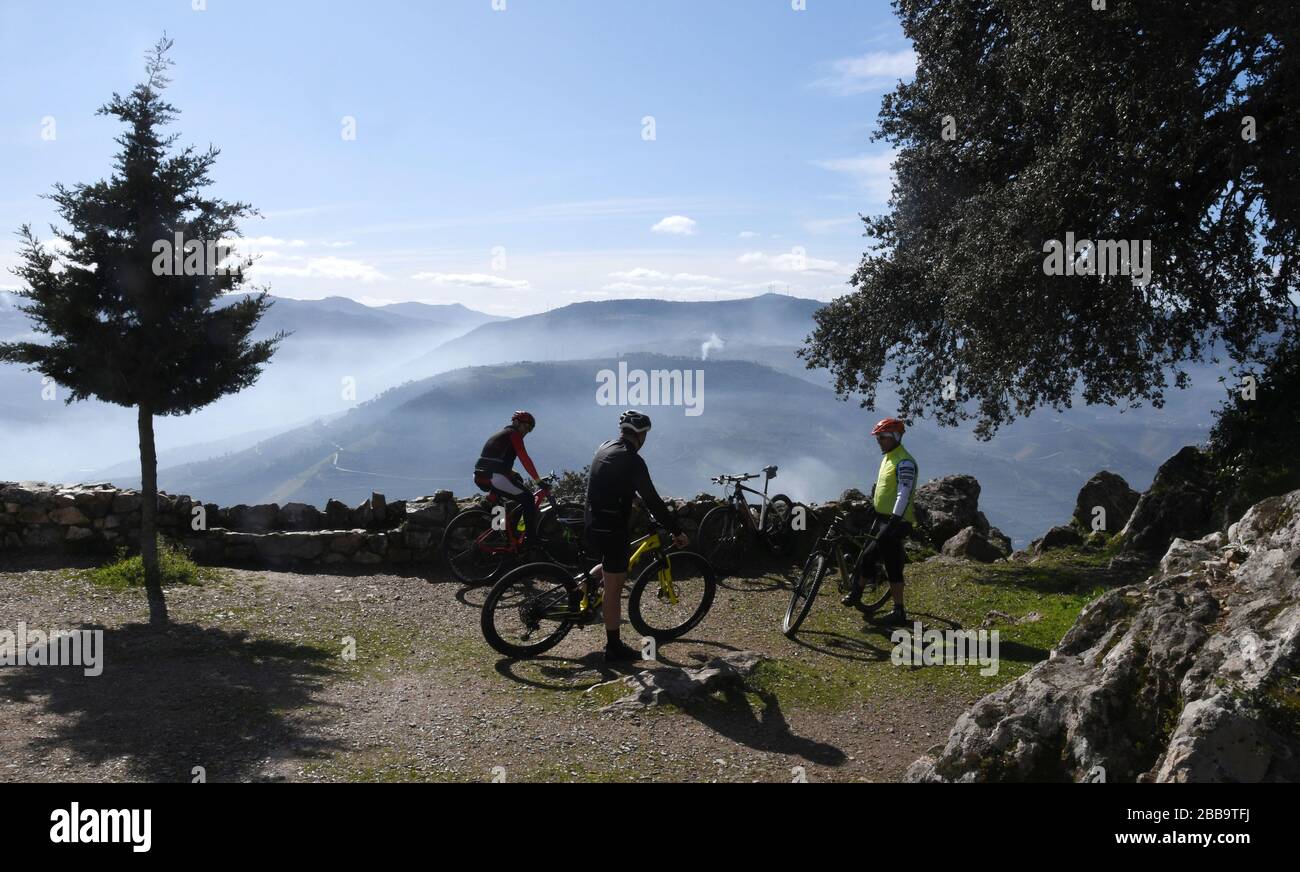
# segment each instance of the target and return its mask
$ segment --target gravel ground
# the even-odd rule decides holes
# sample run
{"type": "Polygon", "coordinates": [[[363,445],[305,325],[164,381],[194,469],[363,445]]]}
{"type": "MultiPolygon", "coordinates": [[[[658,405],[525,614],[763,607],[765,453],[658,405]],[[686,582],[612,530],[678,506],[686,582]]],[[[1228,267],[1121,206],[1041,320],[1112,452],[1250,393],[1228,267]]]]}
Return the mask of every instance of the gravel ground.
{"type": "MultiPolygon", "coordinates": [[[[80,566],[0,563],[0,628],[104,629],[104,674],[88,678],[79,667],[0,668],[0,696],[7,714],[0,738],[0,777],[7,781],[188,781],[201,776],[211,781],[484,781],[495,780],[896,781],[913,760],[941,739],[968,704],[1048,654],[1043,646],[1026,646],[997,679],[980,678],[971,668],[908,668],[890,664],[888,631],[868,625],[824,592],[797,643],[783,638],[778,627],[788,596],[780,573],[724,581],[712,610],[690,638],[660,647],[660,661],[689,666],[725,650],[755,650],[771,658],[744,688],[685,707],[667,707],[636,715],[602,714],[607,699],[586,690],[636,668],[606,668],[597,652],[604,638],[599,627],[580,628],[544,657],[530,661],[504,660],[481,641],[477,611],[486,590],[463,587],[439,575],[331,575],[223,569],[202,584],[168,589],[172,625],[161,633],[147,627],[143,592],[110,590],[90,583],[80,566]],[[355,640],[355,658],[348,658],[347,639],[355,640]]],[[[947,614],[930,600],[959,587],[949,566],[909,566],[922,619],[958,624],[984,606],[952,604],[947,614]]]]}

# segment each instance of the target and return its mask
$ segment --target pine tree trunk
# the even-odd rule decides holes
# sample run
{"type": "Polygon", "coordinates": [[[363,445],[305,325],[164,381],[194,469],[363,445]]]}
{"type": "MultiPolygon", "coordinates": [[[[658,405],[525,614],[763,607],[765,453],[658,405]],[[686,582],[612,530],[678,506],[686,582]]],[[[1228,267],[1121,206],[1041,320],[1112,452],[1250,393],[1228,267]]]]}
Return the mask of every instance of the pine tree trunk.
{"type": "Polygon", "coordinates": [[[151,408],[142,404],[138,410],[139,445],[141,464],[141,505],[140,546],[145,575],[145,584],[150,613],[150,623],[156,625],[168,623],[168,616],[164,593],[162,588],[158,561],[156,523],[157,499],[157,464],[151,408]]]}

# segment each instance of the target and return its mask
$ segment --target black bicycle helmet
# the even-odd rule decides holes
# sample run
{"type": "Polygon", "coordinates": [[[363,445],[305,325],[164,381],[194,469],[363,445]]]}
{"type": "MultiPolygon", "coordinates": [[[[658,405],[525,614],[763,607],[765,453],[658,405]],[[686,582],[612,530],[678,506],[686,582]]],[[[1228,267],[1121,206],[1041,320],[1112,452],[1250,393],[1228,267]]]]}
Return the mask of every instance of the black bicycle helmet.
{"type": "Polygon", "coordinates": [[[635,410],[627,410],[620,415],[619,422],[619,426],[621,431],[640,434],[648,432],[652,426],[650,418],[642,412],[635,410]]]}

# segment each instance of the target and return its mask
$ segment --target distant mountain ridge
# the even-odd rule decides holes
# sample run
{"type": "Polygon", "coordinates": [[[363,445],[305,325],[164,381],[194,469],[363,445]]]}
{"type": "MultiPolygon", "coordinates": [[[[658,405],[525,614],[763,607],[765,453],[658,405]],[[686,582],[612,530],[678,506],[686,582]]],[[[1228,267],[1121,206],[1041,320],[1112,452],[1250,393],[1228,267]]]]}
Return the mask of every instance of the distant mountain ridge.
{"type": "MultiPolygon", "coordinates": [[[[531,409],[540,422],[527,444],[542,470],[582,469],[601,440],[612,437],[619,408],[597,404],[598,373],[624,362],[631,368],[703,370],[704,413],[694,418],[675,405],[648,408],[655,425],[645,454],[661,491],[685,497],[710,489],[709,477],[720,472],[753,471],[771,462],[782,466],[774,487],[804,501],[825,501],[852,487],[870,489],[879,455],[867,432],[879,413],[839,401],[829,389],[752,362],[628,354],[620,358],[518,363],[460,369],[403,385],[330,421],[298,428],[226,457],[160,470],[164,488],[224,504],[299,501],[322,505],[330,497],[358,504],[375,489],[395,498],[418,496],[443,487],[462,495],[474,492],[469,475],[483,440],[517,408],[531,409]]],[[[1045,522],[1069,520],[1073,498],[1084,481],[1102,467],[1116,471],[1142,488],[1159,462],[1188,439],[1180,424],[1149,426],[1146,444],[1133,444],[1124,430],[1084,424],[1083,409],[1062,416],[1041,416],[1016,424],[995,444],[981,443],[965,432],[914,421],[905,440],[919,459],[923,481],[953,473],[974,473],[985,488],[979,502],[991,521],[1020,544],[1041,532],[1045,522]]]]}
{"type": "Polygon", "coordinates": [[[756,360],[770,364],[778,351],[783,361],[799,364],[792,351],[801,345],[813,326],[812,314],[825,304],[820,301],[777,294],[765,294],[737,300],[686,302],[649,299],[628,299],[580,302],[533,315],[481,325],[406,363],[410,377],[419,378],[452,368],[520,361],[552,361],[650,351],[673,355],[756,360]]]}

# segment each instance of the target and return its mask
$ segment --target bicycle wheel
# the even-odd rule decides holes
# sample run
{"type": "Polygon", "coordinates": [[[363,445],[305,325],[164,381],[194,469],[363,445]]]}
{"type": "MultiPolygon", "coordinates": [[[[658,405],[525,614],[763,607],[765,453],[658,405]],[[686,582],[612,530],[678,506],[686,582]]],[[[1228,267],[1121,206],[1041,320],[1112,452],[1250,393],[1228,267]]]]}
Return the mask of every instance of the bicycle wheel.
{"type": "Polygon", "coordinates": [[[871,616],[883,606],[891,597],[891,592],[889,586],[886,582],[886,573],[884,567],[878,562],[874,562],[869,566],[864,580],[863,599],[865,603],[863,610],[867,616],[871,616]]]}
{"type": "Polygon", "coordinates": [[[716,591],[716,579],[712,566],[703,556],[691,552],[677,551],[658,557],[638,573],[629,594],[628,613],[629,620],[637,632],[661,642],[679,638],[697,626],[711,607],[716,591]]]}
{"type": "Polygon", "coordinates": [[[533,563],[518,567],[508,572],[492,587],[482,607],[480,621],[484,638],[493,649],[506,656],[516,658],[533,658],[558,644],[577,623],[581,602],[581,587],[564,567],[547,563],[533,563]]]}
{"type": "Polygon", "coordinates": [[[700,525],[698,535],[700,551],[722,576],[731,575],[739,566],[743,549],[743,530],[731,506],[724,505],[715,507],[706,513],[700,525]]]}
{"type": "Polygon", "coordinates": [[[792,531],[791,527],[794,510],[794,505],[791,499],[783,494],[777,494],[770,499],[764,520],[763,532],[765,541],[770,552],[775,555],[785,554],[789,549],[792,531]]]}
{"type": "Polygon", "coordinates": [[[577,567],[583,546],[585,508],[584,504],[575,502],[557,503],[557,511],[545,505],[540,514],[540,533],[541,547],[551,560],[567,567],[577,567]]]}
{"type": "Polygon", "coordinates": [[[479,585],[490,583],[497,578],[505,566],[508,558],[512,559],[514,550],[505,531],[493,529],[491,513],[480,509],[469,509],[457,515],[447,526],[441,544],[441,551],[453,576],[464,584],[479,585]]]}
{"type": "Polygon", "coordinates": [[[827,569],[827,555],[820,551],[813,551],[806,560],[800,580],[793,590],[783,621],[782,629],[786,636],[792,638],[808,614],[815,599],[827,569]]]}

